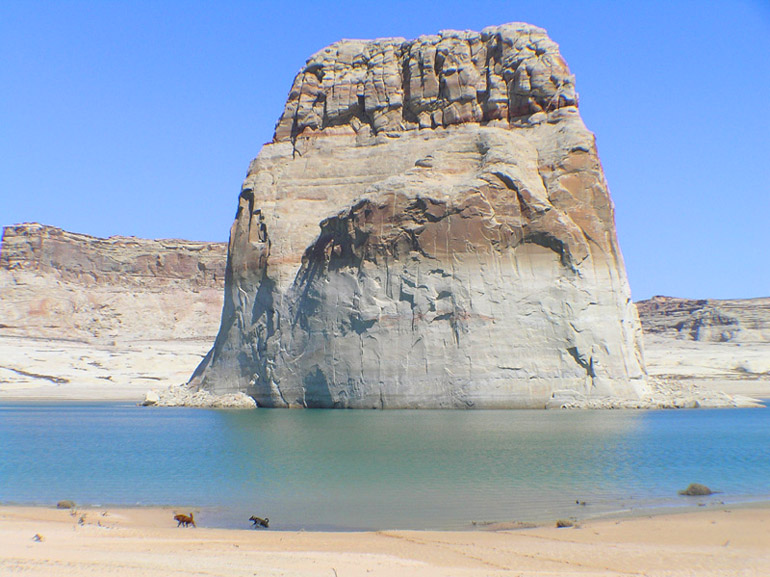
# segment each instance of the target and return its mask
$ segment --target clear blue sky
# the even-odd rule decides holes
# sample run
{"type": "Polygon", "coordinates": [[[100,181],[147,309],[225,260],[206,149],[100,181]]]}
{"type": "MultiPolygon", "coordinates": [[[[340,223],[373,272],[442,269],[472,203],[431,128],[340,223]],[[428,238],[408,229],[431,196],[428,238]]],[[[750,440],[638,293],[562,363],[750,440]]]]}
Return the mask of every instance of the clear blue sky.
{"type": "Polygon", "coordinates": [[[479,30],[488,25],[524,20],[547,29],[576,75],[582,116],[595,134],[616,209],[618,232],[635,301],[655,295],[724,298],[770,296],[770,0],[666,2],[620,1],[305,2],[39,1],[1,0],[0,5],[0,225],[35,221],[97,236],[126,235],[225,241],[234,215],[239,188],[250,160],[271,137],[294,75],[312,53],[341,38],[414,37],[448,28],[479,30]]]}

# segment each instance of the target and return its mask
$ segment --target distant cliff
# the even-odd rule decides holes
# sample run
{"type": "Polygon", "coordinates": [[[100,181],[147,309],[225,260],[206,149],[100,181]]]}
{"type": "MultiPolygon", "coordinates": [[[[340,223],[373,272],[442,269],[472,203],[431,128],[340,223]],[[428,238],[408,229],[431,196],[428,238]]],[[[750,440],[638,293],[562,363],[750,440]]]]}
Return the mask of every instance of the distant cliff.
{"type": "Polygon", "coordinates": [[[26,223],[4,227],[0,250],[0,334],[78,340],[200,338],[213,337],[220,316],[226,264],[225,244],[176,240],[151,240],[128,237],[97,238],[35,223],[26,223]]]}
{"type": "Polygon", "coordinates": [[[207,287],[224,287],[226,246],[222,243],[211,243],[172,239],[150,240],[133,237],[113,236],[105,239],[66,231],[59,228],[33,223],[25,223],[4,227],[0,255],[0,269],[12,271],[31,271],[54,274],[61,280],[101,284],[135,285],[152,284],[156,286],[166,281],[182,280],[191,286],[207,287]]]}
{"type": "Polygon", "coordinates": [[[708,342],[737,343],[770,343],[770,298],[741,299],[729,300],[703,299],[696,300],[661,296],[656,296],[651,299],[637,302],[637,307],[645,333],[680,339],[708,342]]]}
{"type": "Polygon", "coordinates": [[[770,398],[770,298],[721,300],[711,299],[689,299],[658,296],[637,303],[645,335],[645,355],[650,375],[670,382],[691,383],[730,393],[742,394],[762,398],[770,398]]]}

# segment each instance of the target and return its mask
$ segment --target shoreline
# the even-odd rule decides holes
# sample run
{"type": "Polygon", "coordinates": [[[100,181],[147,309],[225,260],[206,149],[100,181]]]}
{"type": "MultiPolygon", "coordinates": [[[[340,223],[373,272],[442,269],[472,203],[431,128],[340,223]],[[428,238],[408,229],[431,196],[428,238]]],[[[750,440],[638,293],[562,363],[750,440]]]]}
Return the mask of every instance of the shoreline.
{"type": "MultiPolygon", "coordinates": [[[[579,515],[568,514],[536,519],[521,519],[469,521],[467,525],[460,528],[442,527],[417,528],[413,527],[360,528],[328,525],[324,528],[305,528],[298,526],[281,527],[271,526],[270,531],[276,533],[345,533],[352,534],[388,531],[464,533],[507,531],[553,527],[558,520],[568,520],[577,525],[608,521],[616,521],[673,516],[730,510],[767,510],[770,516],[770,495],[735,500],[707,502],[708,498],[713,499],[720,494],[715,493],[710,496],[700,497],[679,497],[683,501],[679,504],[659,504],[601,511],[579,515]]],[[[177,513],[195,513],[198,528],[228,531],[249,531],[253,529],[250,523],[244,520],[242,526],[221,523],[223,517],[216,513],[222,509],[220,505],[131,504],[118,503],[88,504],[77,503],[71,508],[61,508],[51,503],[0,501],[0,513],[5,510],[18,510],[28,512],[62,511],[73,514],[93,516],[104,511],[119,511],[131,517],[135,515],[141,520],[146,514],[154,520],[149,526],[162,526],[177,513]]]]}
{"type": "MultiPolygon", "coordinates": [[[[96,404],[129,404],[141,406],[146,404],[146,394],[159,388],[138,388],[129,386],[111,389],[101,389],[95,386],[67,386],[53,385],[45,387],[18,389],[14,391],[0,390],[0,403],[17,404],[59,404],[63,405],[79,403],[96,404]]],[[[531,411],[554,410],[627,410],[633,411],[695,409],[703,410],[747,408],[770,408],[770,395],[767,390],[753,396],[731,393],[732,403],[716,404],[684,402],[680,404],[671,403],[666,405],[643,401],[633,401],[614,403],[604,403],[600,400],[583,403],[567,402],[539,408],[483,409],[460,409],[464,410],[493,410],[511,411],[522,410],[531,411]]],[[[173,404],[153,403],[147,408],[188,407],[192,408],[240,410],[274,409],[270,407],[260,407],[242,403],[212,403],[186,404],[173,404]]],[[[418,410],[458,410],[456,409],[384,409],[413,411],[418,410]]],[[[363,410],[363,409],[329,409],[325,410],[363,410]]],[[[274,410],[297,410],[279,407],[274,410]]],[[[209,395],[210,399],[219,399],[215,396],[209,395]]]]}
{"type": "Polygon", "coordinates": [[[685,575],[762,574],[770,561],[770,503],[631,517],[594,519],[578,523],[576,527],[557,529],[554,525],[523,528],[505,527],[467,531],[316,532],[205,528],[177,528],[172,515],[181,508],[157,507],[78,509],[74,515],[62,508],[0,505],[0,573],[17,571],[29,575],[96,575],[110,573],[140,577],[191,574],[224,575],[322,575],[342,577],[356,575],[484,576],[517,574],[558,576],[685,575]]]}
{"type": "MultiPolygon", "coordinates": [[[[770,496],[723,502],[703,503],[701,499],[714,498],[718,493],[705,497],[680,497],[692,501],[679,504],[644,506],[600,512],[578,516],[567,515],[540,520],[502,520],[470,521],[466,528],[371,528],[337,527],[331,526],[327,529],[308,529],[297,527],[282,528],[270,527],[270,531],[276,533],[344,533],[353,534],[389,531],[459,533],[510,531],[553,527],[559,519],[572,521],[576,525],[607,521],[621,521],[645,518],[652,518],[731,510],[767,510],[770,515],[770,496]]],[[[198,528],[228,531],[249,531],[254,528],[246,521],[239,527],[214,523],[209,525],[212,519],[221,519],[215,512],[221,508],[216,505],[128,504],[117,503],[95,504],[76,504],[71,508],[62,508],[50,503],[40,503],[0,501],[0,516],[4,510],[18,510],[26,513],[52,511],[62,511],[72,514],[94,516],[104,511],[121,512],[130,517],[136,515],[140,522],[137,526],[162,526],[177,513],[195,513],[198,528]],[[140,523],[149,523],[150,518],[154,521],[146,525],[140,523]]]]}

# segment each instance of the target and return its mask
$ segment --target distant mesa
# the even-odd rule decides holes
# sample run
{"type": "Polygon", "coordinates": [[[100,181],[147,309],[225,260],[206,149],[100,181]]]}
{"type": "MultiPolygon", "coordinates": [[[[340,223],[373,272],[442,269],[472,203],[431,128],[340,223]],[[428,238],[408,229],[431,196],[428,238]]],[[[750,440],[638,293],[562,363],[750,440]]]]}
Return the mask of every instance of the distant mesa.
{"type": "Polygon", "coordinates": [[[60,280],[101,284],[145,284],[150,282],[156,285],[181,280],[201,286],[223,286],[225,274],[224,244],[173,239],[151,240],[134,237],[113,236],[102,238],[66,231],[60,228],[34,223],[24,223],[4,227],[0,255],[0,270],[54,273],[60,280]]]}
{"type": "Polygon", "coordinates": [[[650,393],[641,347],[642,330],[630,294],[614,225],[614,211],[593,137],[580,119],[575,81],[556,45],[541,28],[514,22],[477,32],[449,30],[416,39],[342,40],[313,55],[295,78],[273,138],[252,162],[238,198],[238,211],[230,232],[223,315],[216,343],[191,378],[190,386],[217,394],[244,392],[266,407],[418,408],[540,408],[593,399],[638,400],[650,393]]]}
{"type": "MultiPolygon", "coordinates": [[[[4,227],[0,252],[0,329],[2,336],[107,343],[137,339],[183,340],[201,338],[211,339],[215,333],[221,313],[226,263],[226,244],[173,239],[150,240],[141,238],[116,236],[101,238],[36,223],[22,223],[4,227]]],[[[28,377],[55,379],[47,376],[50,367],[41,366],[35,371],[31,365],[24,371],[28,377]]]]}

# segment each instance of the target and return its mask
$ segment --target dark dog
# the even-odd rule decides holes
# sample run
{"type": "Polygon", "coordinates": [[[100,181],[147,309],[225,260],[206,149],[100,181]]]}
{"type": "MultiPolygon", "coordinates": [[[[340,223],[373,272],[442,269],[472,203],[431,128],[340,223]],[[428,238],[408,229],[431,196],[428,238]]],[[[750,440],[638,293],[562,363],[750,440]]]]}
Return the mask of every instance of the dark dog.
{"type": "Polygon", "coordinates": [[[259,526],[266,528],[270,527],[269,526],[269,518],[263,518],[265,519],[255,516],[251,516],[249,520],[253,523],[253,528],[257,528],[259,526]]]}
{"type": "Polygon", "coordinates": [[[188,515],[180,514],[174,516],[174,521],[175,519],[178,523],[177,527],[182,526],[187,527],[191,525],[196,528],[196,525],[194,519],[192,511],[188,517],[188,515]]]}

